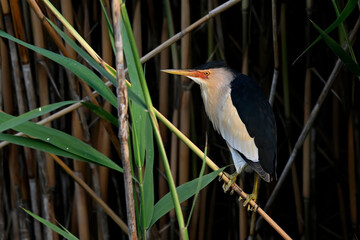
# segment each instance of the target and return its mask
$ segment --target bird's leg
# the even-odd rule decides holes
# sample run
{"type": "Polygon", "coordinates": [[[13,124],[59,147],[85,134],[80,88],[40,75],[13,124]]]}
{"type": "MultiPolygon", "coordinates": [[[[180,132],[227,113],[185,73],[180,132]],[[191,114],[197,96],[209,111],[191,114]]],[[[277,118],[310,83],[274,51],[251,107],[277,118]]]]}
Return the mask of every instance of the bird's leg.
{"type": "MultiPolygon", "coordinates": [[[[247,197],[244,201],[243,206],[248,206],[248,211],[249,211],[253,210],[256,211],[256,209],[252,209],[250,204],[249,206],[249,202],[252,200],[254,200],[256,202],[258,194],[258,189],[259,175],[256,173],[254,173],[254,182],[253,191],[252,193],[247,195],[247,197]]],[[[241,200],[241,196],[240,199],[238,200],[241,200]]]]}
{"type": "Polygon", "coordinates": [[[227,192],[236,181],[237,177],[239,174],[240,173],[236,172],[230,175],[226,173],[225,173],[226,175],[229,179],[228,183],[224,183],[223,186],[224,193],[225,192],[227,192]]]}

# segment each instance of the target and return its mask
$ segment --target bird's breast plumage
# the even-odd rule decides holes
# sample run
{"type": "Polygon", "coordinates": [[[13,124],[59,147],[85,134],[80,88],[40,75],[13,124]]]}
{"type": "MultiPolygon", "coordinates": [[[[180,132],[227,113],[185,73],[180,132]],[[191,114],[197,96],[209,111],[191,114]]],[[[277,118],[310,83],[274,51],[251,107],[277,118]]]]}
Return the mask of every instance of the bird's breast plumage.
{"type": "MultiPolygon", "coordinates": [[[[210,88],[202,88],[202,96],[204,100],[204,104],[206,112],[214,127],[222,136],[230,147],[240,152],[248,159],[254,162],[258,162],[259,159],[258,154],[258,150],[254,142],[254,138],[250,136],[243,121],[242,120],[233,104],[231,97],[231,90],[230,86],[222,85],[216,89],[210,88]]],[[[235,158],[234,160],[235,166],[238,171],[241,164],[237,164],[235,158]]]]}

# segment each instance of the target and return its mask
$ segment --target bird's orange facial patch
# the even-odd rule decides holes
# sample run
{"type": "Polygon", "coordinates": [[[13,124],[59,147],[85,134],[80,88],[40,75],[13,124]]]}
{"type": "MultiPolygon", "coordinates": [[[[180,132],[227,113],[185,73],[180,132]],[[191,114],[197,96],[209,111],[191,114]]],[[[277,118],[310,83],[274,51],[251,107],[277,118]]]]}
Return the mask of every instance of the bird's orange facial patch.
{"type": "Polygon", "coordinates": [[[207,79],[210,74],[210,71],[208,70],[200,70],[198,71],[197,71],[199,75],[198,77],[203,79],[207,79]]]}

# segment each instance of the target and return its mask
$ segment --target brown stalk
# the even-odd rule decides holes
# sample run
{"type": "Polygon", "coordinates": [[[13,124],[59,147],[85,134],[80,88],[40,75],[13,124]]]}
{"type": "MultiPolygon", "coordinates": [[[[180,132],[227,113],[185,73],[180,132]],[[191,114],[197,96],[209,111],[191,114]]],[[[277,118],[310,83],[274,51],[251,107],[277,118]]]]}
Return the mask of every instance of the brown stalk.
{"type": "Polygon", "coordinates": [[[349,192],[349,200],[351,225],[354,231],[355,229],[356,231],[357,221],[357,198],[356,193],[357,195],[356,178],[356,168],[355,159],[354,140],[354,136],[353,115],[352,110],[350,110],[350,113],[348,123],[348,170],[349,192]]]}
{"type": "MultiPolygon", "coordinates": [[[[169,99],[169,75],[161,72],[159,78],[160,78],[159,87],[159,99],[162,99],[159,102],[159,110],[167,119],[168,117],[169,107],[168,103],[169,99]]],[[[164,167],[159,156],[159,162],[158,160],[160,174],[159,175],[159,200],[168,192],[168,185],[165,177],[164,176],[164,167]]],[[[163,50],[160,54],[160,69],[169,69],[169,63],[170,57],[168,48],[163,50]]],[[[165,146],[167,146],[169,141],[168,140],[168,130],[164,124],[160,122],[159,125],[159,130],[165,146]]],[[[166,18],[164,18],[163,23],[161,35],[161,41],[165,41],[169,35],[168,31],[166,18]]],[[[165,217],[160,218],[159,223],[159,229],[163,229],[168,223],[168,215],[163,216],[165,217]]],[[[168,238],[168,227],[165,231],[161,233],[161,236],[164,240],[168,238]]]]}
{"type": "MultiPolygon", "coordinates": [[[[304,214],[305,236],[309,238],[310,224],[310,197],[310,191],[311,193],[310,186],[310,148],[311,148],[310,135],[305,138],[303,145],[303,194],[304,214]]],[[[306,69],[305,83],[304,104],[304,123],[305,125],[310,115],[311,107],[311,72],[309,68],[306,69]]]]}
{"type": "MultiPolygon", "coordinates": [[[[293,189],[295,201],[296,210],[297,222],[299,234],[302,235],[303,233],[303,226],[304,222],[303,217],[303,213],[301,201],[301,194],[300,190],[298,177],[296,165],[294,164],[293,163],[291,170],[293,185],[293,189]]],[[[289,151],[291,154],[291,150],[289,145],[289,151]]]]}
{"type": "Polygon", "coordinates": [[[141,1],[139,0],[135,3],[135,8],[133,20],[133,24],[132,25],[134,37],[136,44],[139,56],[142,56],[142,35],[141,16],[141,1]]]}
{"type": "MultiPolygon", "coordinates": [[[[209,206],[215,206],[207,203],[207,199],[209,187],[205,187],[201,192],[200,194],[199,209],[200,207],[199,216],[199,221],[197,229],[198,237],[197,239],[201,239],[205,239],[206,235],[206,232],[210,231],[212,230],[208,229],[206,230],[206,224],[209,216],[207,215],[209,212],[208,210],[209,206]]],[[[207,169],[206,167],[204,175],[205,174],[209,171],[207,169]]],[[[197,238],[190,238],[192,239],[196,239],[197,238]]]]}
{"type": "MultiPolygon", "coordinates": [[[[171,142],[170,157],[171,173],[175,181],[177,179],[178,173],[178,151],[179,153],[178,142],[179,142],[177,137],[173,132],[171,135],[171,142]]],[[[174,108],[172,120],[173,125],[177,127],[179,126],[179,110],[178,108],[174,108]]],[[[173,210],[171,210],[169,214],[170,216],[170,220],[173,226],[176,218],[175,211],[173,210]]]]}
{"type": "Polygon", "coordinates": [[[9,168],[11,199],[11,209],[10,214],[12,215],[8,218],[11,218],[12,226],[12,231],[11,235],[12,239],[18,240],[21,238],[20,227],[20,223],[25,221],[25,219],[21,218],[21,214],[20,216],[18,216],[17,209],[17,203],[23,202],[20,198],[20,192],[19,192],[21,184],[20,178],[18,158],[18,146],[12,144],[10,147],[9,152],[8,160],[9,162],[9,168]]]}
{"type": "MultiPolygon", "coordinates": [[[[248,232],[249,232],[247,215],[247,211],[246,208],[242,207],[240,201],[239,203],[239,231],[240,239],[245,239],[250,236],[249,235],[248,232]]],[[[244,187],[244,182],[242,178],[240,178],[239,185],[242,190],[244,187]]]]}
{"type": "MultiPolygon", "coordinates": [[[[90,232],[89,234],[90,229],[88,219],[88,210],[87,203],[84,191],[76,185],[75,187],[74,200],[74,206],[76,210],[77,221],[77,225],[79,233],[79,239],[90,239],[90,232]]],[[[80,121],[78,115],[77,111],[72,111],[72,136],[73,136],[79,139],[83,139],[83,133],[80,121]]],[[[81,161],[74,160],[74,170],[76,175],[81,179],[85,179],[85,171],[87,167],[84,162],[79,162],[81,161]]]]}
{"type": "Polygon", "coordinates": [[[339,211],[341,219],[343,235],[343,239],[349,239],[348,236],[348,230],[347,232],[348,227],[346,223],[346,213],[345,206],[344,195],[340,184],[337,184],[337,193],[339,201],[339,211]]]}
{"type": "MultiPolygon", "coordinates": [[[[239,203],[239,231],[240,239],[245,239],[249,236],[249,232],[247,215],[247,211],[245,208],[241,207],[241,203],[239,203]]],[[[249,59],[249,54],[248,41],[247,37],[248,33],[246,33],[243,37],[242,41],[243,43],[243,51],[242,62],[242,66],[241,70],[243,74],[248,75],[249,65],[248,63],[249,59]]],[[[247,11],[249,3],[248,1],[246,5],[246,3],[242,2],[242,7],[243,21],[247,22],[249,19],[244,17],[247,16],[247,11]]],[[[244,179],[241,177],[239,183],[242,189],[244,186],[244,179]]],[[[255,231],[253,231],[255,225],[251,223],[250,228],[250,233],[255,231]]],[[[247,23],[243,23],[243,27],[245,27],[246,31],[247,32],[248,32],[247,23]]],[[[255,215],[256,213],[257,212],[254,212],[250,215],[255,215]]]]}
{"type": "MultiPolygon", "coordinates": [[[[26,202],[28,190],[25,178],[21,178],[20,172],[18,167],[22,163],[18,157],[12,159],[12,164],[9,164],[10,173],[15,175],[11,179],[12,203],[12,207],[15,208],[26,202]]],[[[26,108],[23,93],[21,77],[21,72],[19,64],[18,53],[15,43],[9,40],[10,57],[11,61],[11,66],[13,77],[16,96],[18,109],[18,113],[20,114],[24,113],[26,108]]],[[[14,229],[14,235],[18,235],[22,237],[26,237],[29,236],[29,229],[27,228],[25,216],[22,212],[16,211],[11,217],[17,217],[18,221],[15,220],[14,224],[18,223],[18,228],[14,229]]],[[[14,35],[14,29],[10,14],[11,14],[9,6],[7,1],[1,1],[1,8],[3,12],[4,21],[6,30],[9,34],[14,35]]],[[[32,152],[29,148],[24,148],[26,164],[27,165],[26,169],[30,177],[34,177],[34,162],[32,152]]]]}
{"type": "MultiPolygon", "coordinates": [[[[10,113],[12,113],[14,108],[13,99],[13,95],[11,83],[11,77],[9,55],[8,50],[3,39],[1,39],[0,42],[0,89],[0,109],[10,113]]],[[[0,196],[4,199],[11,199],[8,195],[8,190],[6,192],[4,175],[5,171],[4,166],[5,157],[4,152],[1,148],[0,155],[0,196]]],[[[6,212],[11,212],[10,207],[5,205],[4,201],[0,201],[0,239],[5,239],[6,227],[6,219],[5,221],[6,212]]],[[[4,29],[3,15],[0,10],[0,29],[4,29]]],[[[17,221],[12,223],[17,227],[17,221]]],[[[13,160],[8,157],[9,161],[15,161],[13,160]]],[[[10,187],[12,184],[10,181],[10,187]]],[[[13,170],[9,168],[10,171],[13,170]]],[[[10,217],[7,218],[10,219],[10,217]]]]}
{"type": "Polygon", "coordinates": [[[116,55],[115,60],[116,64],[117,80],[118,84],[116,92],[117,91],[118,105],[119,136],[121,147],[121,152],[122,164],[124,171],[124,177],[125,197],[126,201],[127,217],[129,229],[129,239],[138,239],[137,234],[136,222],[135,209],[133,196],[133,187],[131,171],[131,165],[129,156],[128,135],[128,127],[127,123],[128,119],[128,106],[127,91],[124,67],[123,48],[122,36],[121,29],[121,13],[120,2],[117,0],[112,0],[112,11],[114,30],[114,39],[116,55]]]}
{"type": "MultiPolygon", "coordinates": [[[[102,12],[101,18],[101,22],[102,40],[101,42],[102,56],[105,61],[111,65],[113,64],[112,50],[107,28],[105,17],[102,12]]],[[[107,132],[105,132],[103,126],[99,128],[98,139],[98,149],[107,156],[110,156],[110,138],[107,132]]],[[[105,167],[99,166],[100,184],[102,193],[101,194],[102,198],[106,200],[107,198],[109,171],[109,169],[105,167]]],[[[109,102],[105,102],[103,108],[110,112],[111,110],[111,105],[109,102]]],[[[109,6],[109,1],[103,1],[105,8],[109,10],[110,4],[109,6]]],[[[120,156],[120,152],[119,153],[120,156]]]]}
{"type": "Polygon", "coordinates": [[[60,37],[59,36],[51,26],[47,20],[46,19],[46,18],[38,4],[36,0],[27,0],[29,4],[33,10],[39,18],[42,23],[51,37],[64,55],[64,56],[69,57],[69,56],[65,47],[60,37]]]}
{"type": "MultiPolygon", "coordinates": [[[[9,148],[8,158],[7,156],[9,167],[8,165],[10,188],[10,209],[7,209],[7,212],[11,214],[8,218],[12,224],[11,233],[9,233],[10,237],[15,240],[20,239],[19,221],[24,221],[17,214],[17,202],[21,200],[17,198],[20,194],[15,192],[18,192],[20,187],[20,178],[18,158],[18,151],[17,153],[18,146],[12,144],[9,148]]],[[[13,95],[11,79],[11,74],[10,69],[12,69],[9,59],[9,52],[3,40],[1,40],[1,78],[2,88],[1,97],[8,100],[3,103],[3,108],[6,112],[11,113],[15,112],[13,100],[13,95]]],[[[3,11],[0,15],[1,21],[0,19],[1,29],[4,29],[4,24],[3,19],[8,19],[5,22],[9,21],[9,7],[7,1],[1,1],[1,6],[3,11]]],[[[15,48],[14,43],[11,49],[15,48]]],[[[2,163],[6,159],[1,159],[2,163]]],[[[1,233],[5,235],[5,230],[1,233]]],[[[4,184],[0,186],[3,189],[4,184]]],[[[9,26],[12,23],[7,23],[9,26]]],[[[0,195],[2,197],[6,196],[0,195]]],[[[3,209],[1,207],[1,212],[3,209]]],[[[4,228],[7,226],[2,226],[4,228]]],[[[1,192],[5,192],[5,190],[1,192]]]]}
{"type": "MultiPolygon", "coordinates": [[[[76,212],[72,212],[77,216],[77,226],[79,233],[79,237],[82,239],[90,239],[90,229],[88,219],[88,207],[84,191],[78,187],[75,187],[74,207],[76,210],[76,212]]],[[[72,130],[72,136],[82,140],[83,139],[88,139],[87,131],[85,128],[86,122],[82,108],[78,111],[72,111],[72,120],[71,124],[72,130]]],[[[74,74],[67,70],[68,79],[70,84],[69,85],[70,95],[72,99],[79,99],[79,95],[80,89],[78,82],[74,74]]],[[[65,0],[61,2],[61,11],[63,15],[67,20],[70,24],[74,25],[74,20],[72,2],[69,0],[65,0]]],[[[86,177],[86,173],[87,165],[83,162],[78,161],[74,161],[74,170],[79,177],[84,179],[86,177]]],[[[69,57],[76,60],[76,52],[72,49],[70,45],[66,44],[66,50],[69,57]]],[[[74,39],[65,28],[65,32],[70,38],[74,39]]]]}
{"type": "MultiPolygon", "coordinates": [[[[110,136],[104,125],[103,126],[104,121],[100,121],[102,122],[96,126],[98,126],[98,131],[95,145],[97,146],[96,148],[106,156],[110,157],[111,153],[111,144],[110,136]]],[[[101,19],[101,30],[102,34],[101,49],[103,59],[112,66],[112,50],[109,38],[108,33],[105,17],[102,12],[101,19]]],[[[106,202],[108,193],[109,169],[105,167],[101,166],[96,166],[94,172],[98,172],[99,178],[100,197],[106,202]]],[[[104,240],[109,239],[109,228],[106,215],[101,213],[103,210],[99,206],[98,210],[99,214],[98,220],[98,224],[100,229],[99,234],[102,233],[102,237],[104,240]]],[[[108,102],[105,102],[103,106],[104,110],[111,112],[112,105],[108,102]]],[[[103,1],[105,8],[109,8],[109,1],[103,1]]],[[[119,142],[117,146],[120,146],[119,142]]],[[[116,141],[118,139],[115,137],[116,141]]],[[[115,133],[112,134],[115,136],[115,133]]]]}
{"type": "MultiPolygon", "coordinates": [[[[190,134],[190,108],[189,110],[191,95],[190,88],[188,87],[190,83],[190,79],[181,76],[181,80],[184,87],[181,93],[181,99],[179,116],[180,130],[182,132],[187,136],[191,135],[190,134]]],[[[189,149],[184,143],[180,142],[179,145],[179,155],[178,159],[179,173],[179,180],[178,184],[181,185],[189,181],[189,167],[190,158],[189,160],[190,153],[189,149]]],[[[181,68],[185,69],[190,67],[190,35],[185,35],[181,40],[181,68]]],[[[184,29],[189,26],[190,22],[190,9],[189,0],[181,0],[181,28],[184,29]]],[[[187,212],[188,201],[185,201],[181,204],[186,216],[187,212]]]]}
{"type": "MultiPolygon", "coordinates": [[[[39,172],[40,176],[43,180],[41,181],[42,183],[43,206],[42,210],[44,213],[45,219],[55,224],[55,217],[54,208],[53,195],[51,191],[55,186],[55,177],[54,162],[52,158],[48,155],[41,153],[41,157],[37,159],[39,168],[39,172]]],[[[49,96],[48,85],[47,72],[43,65],[46,65],[45,60],[43,56],[39,54],[35,54],[36,60],[35,71],[36,69],[36,78],[38,82],[39,96],[40,102],[40,106],[44,106],[49,104],[49,96]]],[[[42,26],[34,11],[30,11],[31,21],[33,33],[34,43],[35,45],[40,47],[45,48],[44,37],[42,26]]],[[[54,232],[49,229],[44,229],[46,238],[49,239],[53,238],[58,239],[58,235],[54,232]]],[[[51,114],[47,114],[42,116],[42,118],[48,117],[51,114]]],[[[44,125],[50,127],[50,124],[44,125]]],[[[35,228],[35,235],[37,231],[35,228]]],[[[41,232],[39,230],[38,234],[41,232]]]]}
{"type": "Polygon", "coordinates": [[[275,95],[277,83],[277,81],[279,73],[279,69],[280,65],[279,60],[278,39],[277,17],[277,9],[276,0],[272,0],[272,26],[273,46],[274,66],[274,70],[272,82],[269,99],[270,105],[271,103],[272,107],[275,99],[275,95]]]}

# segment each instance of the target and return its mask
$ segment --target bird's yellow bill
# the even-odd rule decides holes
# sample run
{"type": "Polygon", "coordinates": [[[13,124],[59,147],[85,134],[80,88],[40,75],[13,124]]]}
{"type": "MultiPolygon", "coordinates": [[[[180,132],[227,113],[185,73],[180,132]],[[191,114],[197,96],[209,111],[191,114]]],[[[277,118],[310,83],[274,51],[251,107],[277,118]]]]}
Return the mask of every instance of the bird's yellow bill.
{"type": "Polygon", "coordinates": [[[203,74],[203,73],[197,70],[188,69],[184,70],[180,69],[167,69],[163,70],[160,71],[164,72],[169,73],[169,74],[180,75],[188,77],[201,78],[203,74]]]}

